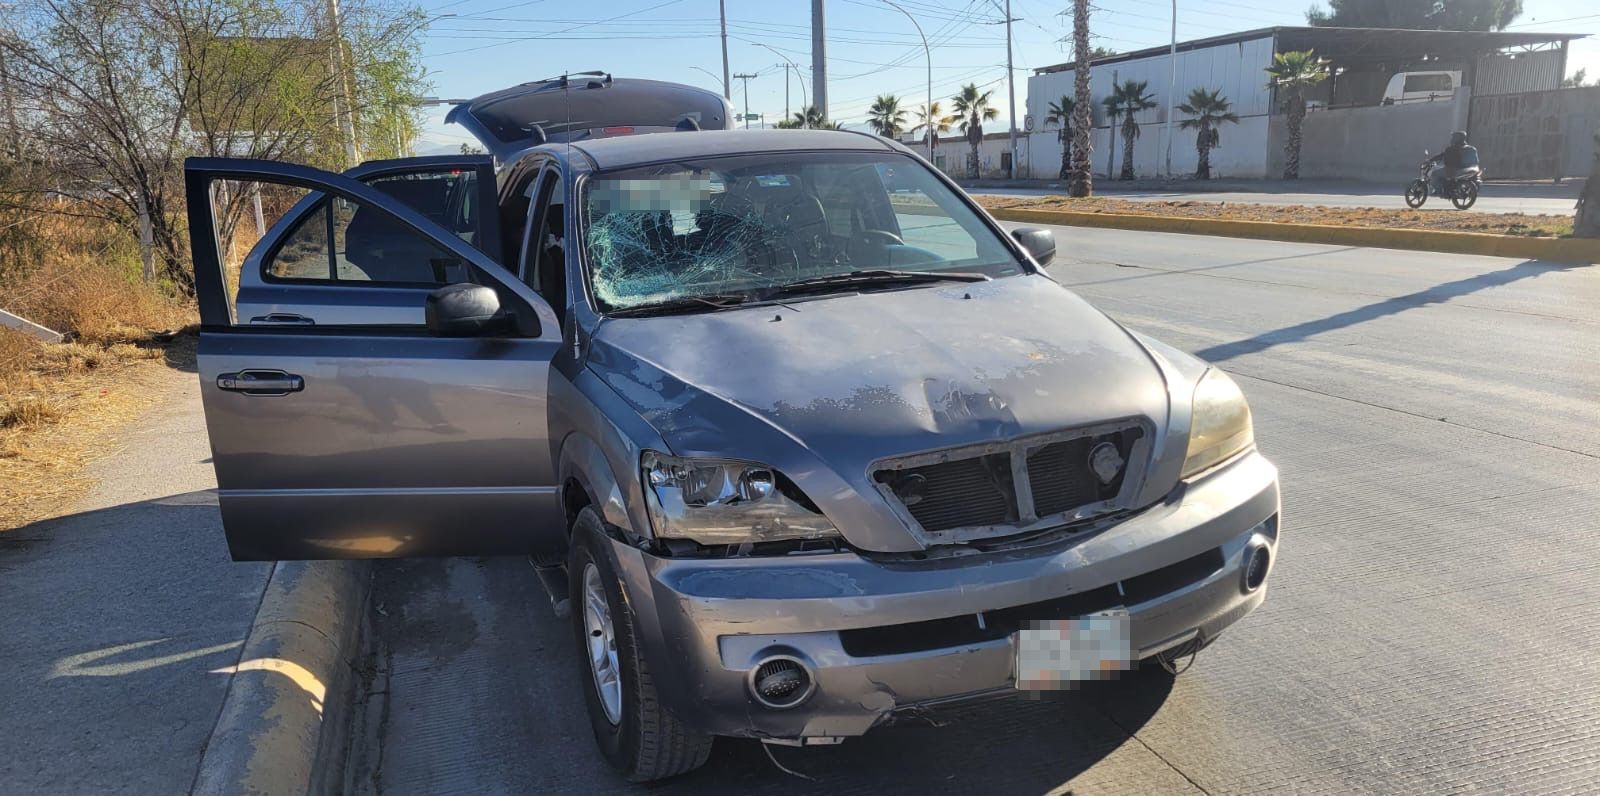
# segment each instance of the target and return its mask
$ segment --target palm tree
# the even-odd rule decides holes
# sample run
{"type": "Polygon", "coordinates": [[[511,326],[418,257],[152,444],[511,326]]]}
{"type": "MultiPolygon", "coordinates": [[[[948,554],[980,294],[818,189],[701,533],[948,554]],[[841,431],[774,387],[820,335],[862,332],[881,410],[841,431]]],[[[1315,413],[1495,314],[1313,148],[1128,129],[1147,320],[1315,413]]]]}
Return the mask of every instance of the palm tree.
{"type": "Polygon", "coordinates": [[[1073,156],[1069,194],[1074,197],[1087,197],[1092,193],[1091,136],[1092,115],[1090,81],[1090,65],[1094,55],[1091,49],[1088,23],[1091,5],[1089,0],[1073,0],[1074,103],[1075,113],[1073,123],[1073,156]]]}
{"type": "Polygon", "coordinates": [[[909,130],[913,133],[923,130],[923,141],[929,147],[930,161],[937,147],[939,135],[949,133],[956,121],[956,117],[942,114],[941,102],[933,101],[931,108],[931,114],[927,105],[923,106],[914,113],[920,121],[909,130]]]}
{"type": "Polygon", "coordinates": [[[1063,94],[1057,102],[1050,102],[1045,124],[1059,124],[1058,139],[1062,146],[1062,160],[1059,175],[1059,179],[1068,180],[1072,158],[1073,120],[1076,102],[1073,98],[1063,94]]]}
{"type": "Polygon", "coordinates": [[[1306,114],[1305,90],[1322,82],[1328,77],[1328,61],[1316,56],[1313,50],[1275,53],[1272,65],[1265,70],[1270,76],[1268,87],[1278,89],[1286,93],[1285,104],[1288,137],[1285,146],[1286,159],[1283,177],[1287,179],[1298,179],[1300,154],[1302,139],[1301,127],[1306,114]]]}
{"type": "Polygon", "coordinates": [[[1220,96],[1220,89],[1207,90],[1195,87],[1190,93],[1186,101],[1176,106],[1178,110],[1195,117],[1180,122],[1181,129],[1197,129],[1197,169],[1194,175],[1196,179],[1208,180],[1211,176],[1210,161],[1209,157],[1211,149],[1220,145],[1220,124],[1225,123],[1239,123],[1239,117],[1230,110],[1232,102],[1220,96]]]}
{"type": "Polygon", "coordinates": [[[791,118],[776,123],[775,127],[782,129],[842,129],[838,123],[827,120],[815,106],[805,106],[800,111],[796,111],[791,118]]]}
{"type": "Polygon", "coordinates": [[[1141,131],[1135,115],[1139,112],[1157,107],[1154,96],[1148,93],[1148,81],[1128,80],[1113,88],[1113,95],[1121,112],[1123,121],[1121,130],[1124,148],[1120,179],[1131,180],[1135,178],[1133,163],[1133,146],[1141,131]]]}
{"type": "Polygon", "coordinates": [[[906,110],[900,107],[900,99],[892,94],[879,95],[869,110],[868,123],[876,133],[884,137],[894,139],[899,137],[904,130],[907,114],[906,110]]]}
{"type": "Polygon", "coordinates": [[[976,84],[970,83],[963,86],[958,94],[952,98],[953,107],[960,120],[959,127],[965,134],[970,147],[970,158],[972,177],[979,177],[979,146],[983,137],[982,121],[997,119],[998,110],[990,106],[992,91],[980,92],[976,84]]]}
{"type": "Polygon", "coordinates": [[[1113,86],[1113,94],[1102,98],[1100,101],[1106,113],[1107,121],[1109,150],[1108,155],[1107,178],[1113,179],[1112,174],[1116,148],[1115,131],[1122,112],[1120,95],[1115,92],[1117,86],[1113,86]]]}

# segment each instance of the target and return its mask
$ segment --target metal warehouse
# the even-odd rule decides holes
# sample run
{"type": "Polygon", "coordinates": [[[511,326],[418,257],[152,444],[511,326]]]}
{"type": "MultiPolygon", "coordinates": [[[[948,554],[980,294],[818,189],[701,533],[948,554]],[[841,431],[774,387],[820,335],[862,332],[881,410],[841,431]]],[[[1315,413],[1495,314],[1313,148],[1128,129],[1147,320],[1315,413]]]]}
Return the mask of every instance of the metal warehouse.
{"type": "MultiPolygon", "coordinates": [[[[1123,156],[1121,135],[1111,136],[1102,102],[1116,84],[1131,80],[1146,81],[1158,107],[1134,115],[1141,132],[1134,146],[1134,168],[1140,177],[1189,175],[1196,167],[1195,131],[1178,128],[1185,114],[1177,110],[1168,126],[1169,88],[1176,56],[1174,105],[1181,104],[1193,88],[1219,89],[1241,121],[1221,128],[1221,145],[1210,153],[1214,177],[1274,177],[1282,172],[1285,129],[1282,105],[1265,72],[1276,53],[1310,49],[1330,61],[1330,78],[1309,93],[1301,166],[1301,176],[1393,179],[1414,169],[1425,148],[1439,149],[1451,130],[1469,129],[1495,176],[1558,178],[1588,165],[1580,145],[1600,121],[1600,89],[1560,89],[1569,43],[1583,34],[1432,31],[1314,27],[1272,27],[1099,58],[1092,62],[1090,84],[1093,106],[1092,161],[1097,176],[1117,172],[1123,156]]],[[[1025,148],[1018,177],[1052,178],[1060,172],[1062,152],[1058,124],[1046,123],[1051,103],[1074,94],[1072,63],[1039,68],[1028,80],[1025,148]]]]}

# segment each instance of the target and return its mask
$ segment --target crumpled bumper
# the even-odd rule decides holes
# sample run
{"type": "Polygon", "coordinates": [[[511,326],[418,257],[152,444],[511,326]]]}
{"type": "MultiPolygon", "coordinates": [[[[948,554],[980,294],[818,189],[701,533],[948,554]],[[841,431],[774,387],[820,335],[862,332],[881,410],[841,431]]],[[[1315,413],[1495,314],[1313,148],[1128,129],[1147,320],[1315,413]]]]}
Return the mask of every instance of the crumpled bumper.
{"type": "Polygon", "coordinates": [[[668,559],[614,542],[613,549],[627,598],[639,621],[660,696],[682,721],[710,734],[824,742],[863,733],[893,712],[1008,689],[1013,681],[1013,653],[1009,634],[981,630],[978,615],[1048,619],[1124,604],[1129,612],[1134,653],[1143,659],[1192,640],[1208,641],[1261,603],[1266,588],[1246,589],[1244,572],[1252,551],[1264,547],[1275,562],[1280,504],[1276,469],[1259,454],[1251,453],[1178,490],[1166,501],[1082,540],[1047,553],[999,554],[940,563],[886,564],[849,553],[764,558],[668,559]],[[802,661],[816,685],[808,699],[786,710],[766,707],[749,693],[752,668],[773,653],[802,661]]]}

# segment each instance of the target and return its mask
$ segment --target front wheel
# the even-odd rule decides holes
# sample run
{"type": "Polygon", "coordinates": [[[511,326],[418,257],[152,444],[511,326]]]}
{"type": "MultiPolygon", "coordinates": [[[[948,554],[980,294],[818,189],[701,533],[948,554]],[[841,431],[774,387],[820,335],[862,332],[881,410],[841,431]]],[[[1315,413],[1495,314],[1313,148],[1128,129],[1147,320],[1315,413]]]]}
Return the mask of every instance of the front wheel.
{"type": "Polygon", "coordinates": [[[1459,210],[1466,210],[1474,205],[1479,194],[1479,187],[1477,183],[1469,181],[1458,186],[1456,190],[1451,197],[1452,204],[1459,210]]]}
{"type": "Polygon", "coordinates": [[[1417,209],[1422,207],[1425,203],[1428,197],[1428,183],[1420,178],[1411,182],[1406,189],[1404,198],[1406,203],[1410,208],[1417,209]]]}
{"type": "Polygon", "coordinates": [[[660,701],[632,616],[605,546],[604,526],[592,507],[585,507],[574,522],[568,568],[572,614],[591,725],[602,754],[628,781],[645,782],[682,774],[704,765],[711,751],[712,737],[694,732],[678,721],[660,701]]]}

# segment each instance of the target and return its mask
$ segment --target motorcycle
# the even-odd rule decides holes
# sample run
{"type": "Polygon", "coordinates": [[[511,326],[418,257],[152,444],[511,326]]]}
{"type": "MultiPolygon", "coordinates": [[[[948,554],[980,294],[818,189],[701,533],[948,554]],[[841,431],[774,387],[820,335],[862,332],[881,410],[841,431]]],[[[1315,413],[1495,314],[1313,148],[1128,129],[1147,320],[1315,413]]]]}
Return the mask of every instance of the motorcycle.
{"type": "Polygon", "coordinates": [[[1429,153],[1425,150],[1425,157],[1420,166],[1421,176],[1406,187],[1404,199],[1407,205],[1414,209],[1422,208],[1429,196],[1442,196],[1449,199],[1456,209],[1466,210],[1475,203],[1481,189],[1483,176],[1481,166],[1475,165],[1464,168],[1458,174],[1443,181],[1442,191],[1431,190],[1433,170],[1445,168],[1443,164],[1433,162],[1427,158],[1429,153]]]}

